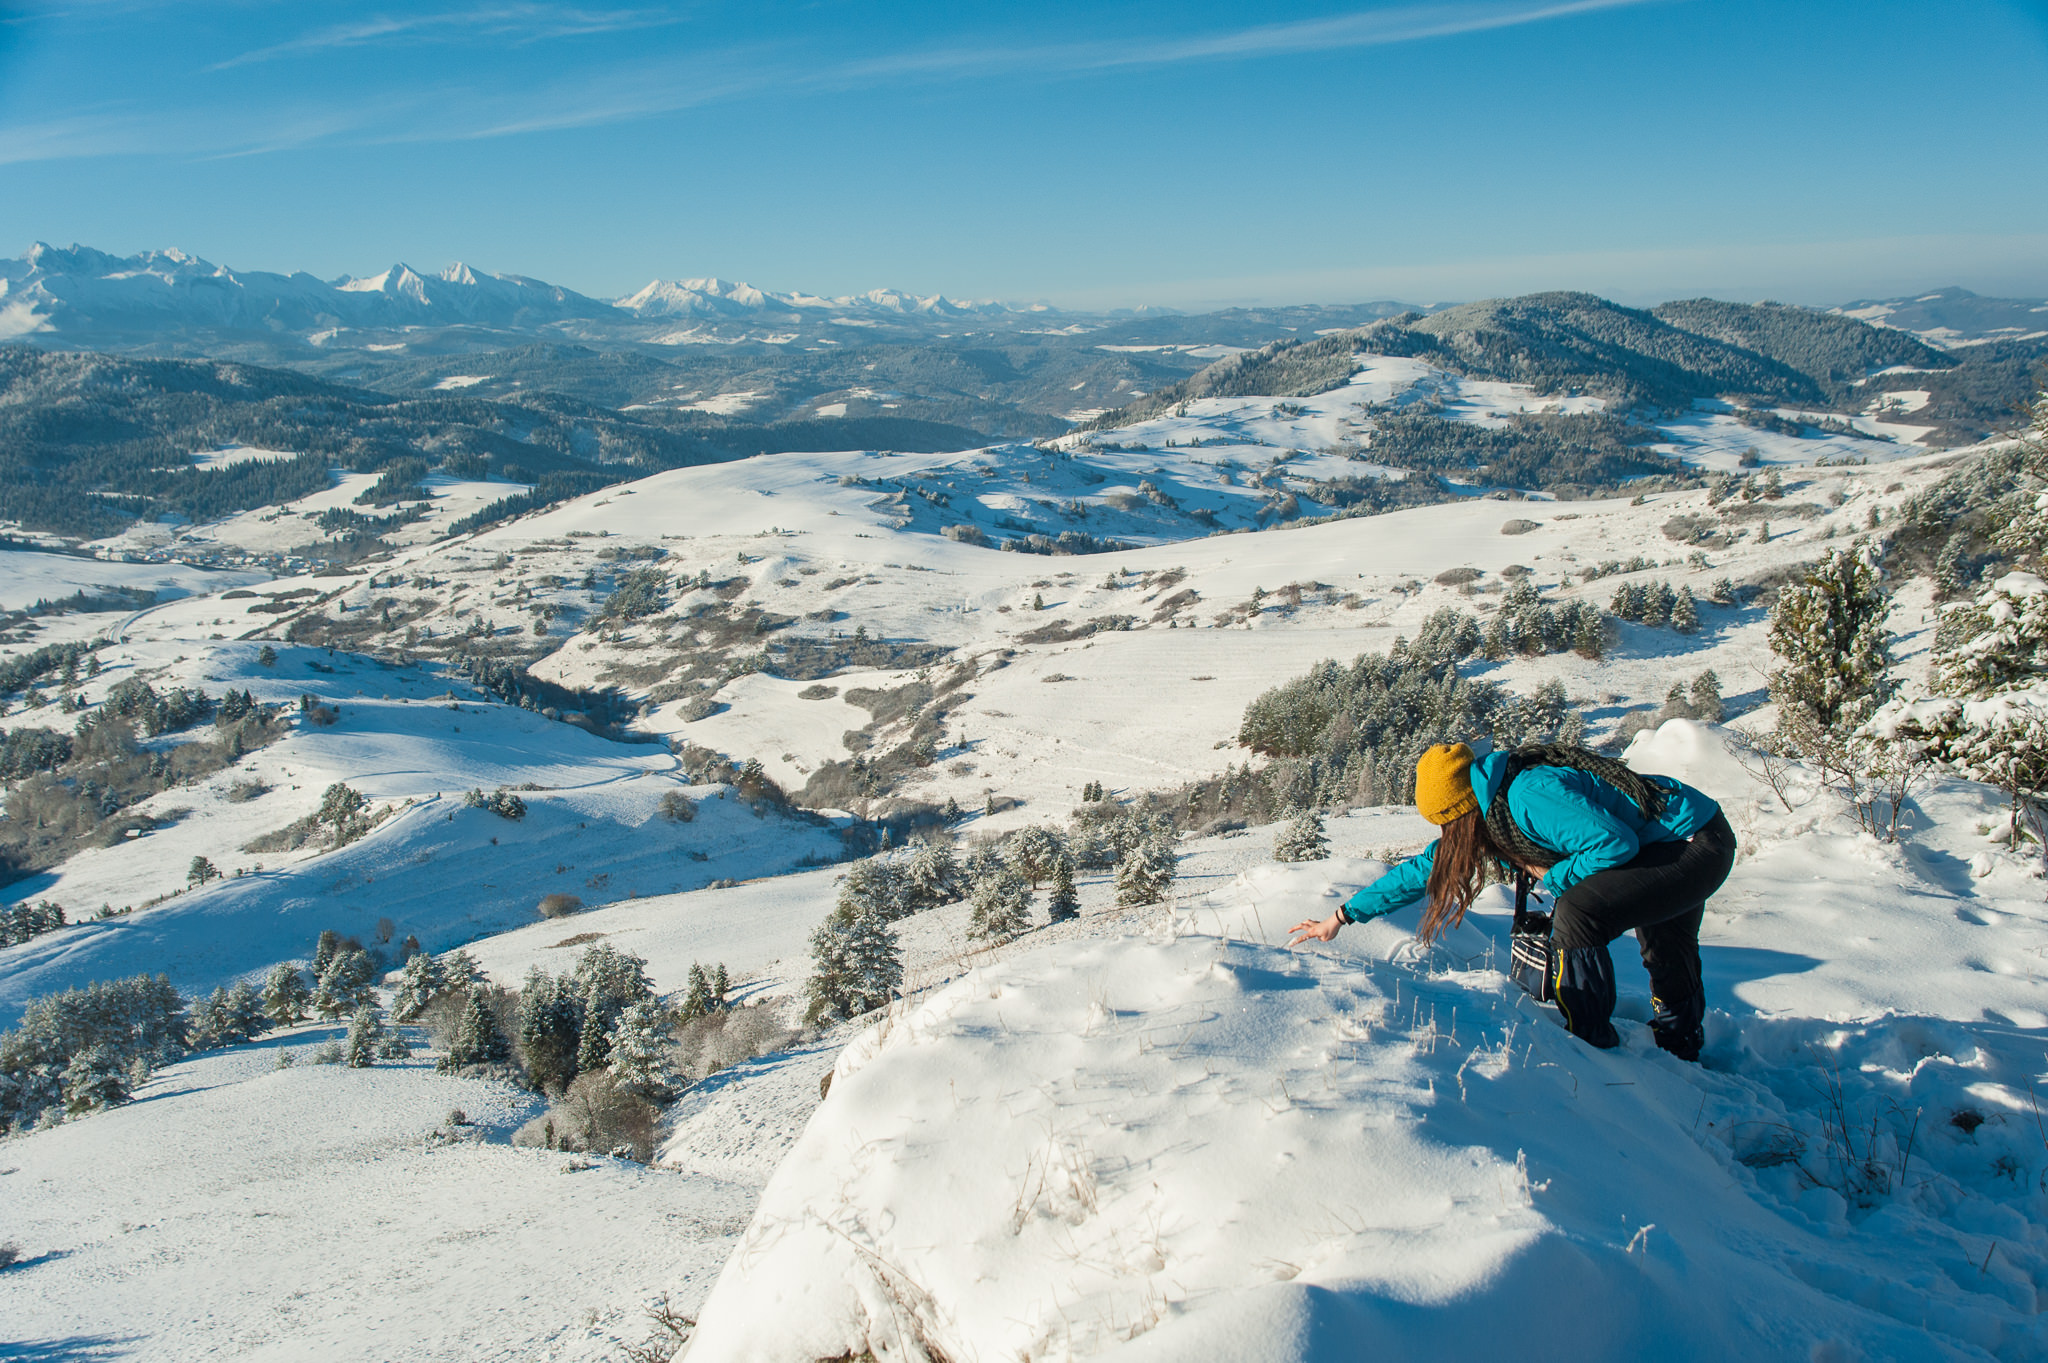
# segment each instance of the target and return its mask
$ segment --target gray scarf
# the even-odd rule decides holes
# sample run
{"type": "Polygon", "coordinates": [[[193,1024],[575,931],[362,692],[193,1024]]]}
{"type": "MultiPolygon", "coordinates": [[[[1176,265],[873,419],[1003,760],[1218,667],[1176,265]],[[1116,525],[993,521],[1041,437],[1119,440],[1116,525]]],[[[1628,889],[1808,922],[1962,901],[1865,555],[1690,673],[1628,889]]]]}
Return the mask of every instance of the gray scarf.
{"type": "Polygon", "coordinates": [[[1510,814],[1507,795],[1510,784],[1520,772],[1534,766],[1559,766],[1586,772],[1617,788],[1637,805],[1646,819],[1654,820],[1664,811],[1666,793],[1618,760],[1575,746],[1541,743],[1517,748],[1508,753],[1507,772],[1484,816],[1487,833],[1496,848],[1518,863],[1547,868],[1561,859],[1556,851],[1535,842],[1517,825],[1510,814]]]}

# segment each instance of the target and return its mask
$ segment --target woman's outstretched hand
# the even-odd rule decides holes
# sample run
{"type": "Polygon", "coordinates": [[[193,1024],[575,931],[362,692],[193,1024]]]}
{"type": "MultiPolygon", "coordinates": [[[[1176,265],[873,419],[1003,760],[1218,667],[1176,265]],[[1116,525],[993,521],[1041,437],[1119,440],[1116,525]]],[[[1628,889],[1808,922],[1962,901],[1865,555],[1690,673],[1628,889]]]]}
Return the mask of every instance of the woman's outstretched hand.
{"type": "Polygon", "coordinates": [[[1291,938],[1288,944],[1292,948],[1309,939],[1326,943],[1332,941],[1346,921],[1340,912],[1333,912],[1328,918],[1321,920],[1305,920],[1288,931],[1298,935],[1291,938]]]}

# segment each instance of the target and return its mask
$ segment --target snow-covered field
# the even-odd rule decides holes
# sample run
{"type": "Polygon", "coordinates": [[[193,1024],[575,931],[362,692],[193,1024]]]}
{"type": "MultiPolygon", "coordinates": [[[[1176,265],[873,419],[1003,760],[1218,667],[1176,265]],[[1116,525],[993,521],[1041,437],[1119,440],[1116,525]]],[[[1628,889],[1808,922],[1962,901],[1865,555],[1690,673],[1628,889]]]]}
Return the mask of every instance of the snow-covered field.
{"type": "MultiPolygon", "coordinates": [[[[1369,1352],[1550,1358],[2048,1359],[2048,1153],[2035,1104],[2048,1025],[2048,914],[2036,868],[1987,844],[1997,797],[1956,781],[1920,796],[1906,841],[1880,846],[1816,796],[1789,814],[1725,753],[1720,730],[1678,722],[1637,740],[1630,759],[1721,797],[1746,848],[1704,931],[1711,1013],[1705,1066],[1684,1068],[1647,1044],[1648,981],[1619,944],[1624,1050],[1590,1053],[1502,978],[1507,909],[1497,894],[1434,951],[1411,943],[1412,917],[1347,930],[1331,948],[1287,952],[1284,934],[1428,836],[1412,811],[1368,809],[1331,819],[1331,861],[1276,867],[1269,828],[1184,841],[1174,905],[1119,910],[1103,877],[1084,880],[1080,920],[972,952],[958,904],[899,923],[911,996],[884,1014],[717,1073],[669,1108],[655,1167],[511,1147],[538,1100],[503,1083],[438,1076],[426,1057],[361,1071],[304,1062],[333,1029],[314,1026],[166,1066],[125,1107],[0,1142],[0,1238],[25,1256],[0,1274],[0,1357],[605,1358],[647,1332],[641,1309],[663,1295],[703,1322],[693,1359],[880,1357],[1338,1359],[1369,1352]]],[[[1902,443],[1778,439],[1701,411],[1671,430],[1709,468],[1755,444],[1784,492],[1720,518],[1700,491],[1577,503],[1483,499],[1256,533],[1208,535],[1195,509],[1248,532],[1281,489],[1385,471],[1341,453],[1363,404],[1421,401],[1489,422],[1536,398],[1384,360],[1321,399],[1230,399],[1113,435],[1131,448],[796,454],[660,474],[343,575],[177,582],[192,594],[128,616],[46,617],[0,650],[108,635],[86,702],[127,677],[339,710],[143,806],[162,826],[7,888],[93,920],[0,951],[0,1019],[46,990],[152,969],[194,993],[306,956],[321,929],[466,948],[507,987],[599,940],[644,957],[657,990],[674,996],[693,964],[726,963],[739,998],[793,1012],[839,873],[830,821],[754,811],[727,785],[689,783],[667,744],[621,742],[486,696],[414,647],[453,636],[545,638],[548,681],[625,693],[638,733],[754,760],[790,790],[862,741],[886,749],[909,721],[873,719],[874,695],[958,674],[937,754],[899,793],[968,811],[968,834],[1063,820],[1091,780],[1128,795],[1252,760],[1235,737],[1247,701],[1319,660],[1383,650],[1446,604],[1488,616],[1512,581],[1603,604],[1622,584],[1673,581],[1701,599],[1698,635],[1625,624],[1610,656],[1474,659],[1469,670],[1521,692],[1559,679],[1602,734],[1710,666],[1739,710],[1762,705],[1770,656],[1760,609],[1707,603],[1712,581],[1759,582],[1850,540],[1955,461],[1902,443]],[[393,812],[348,848],[255,855],[243,846],[308,814],[341,781],[393,812]],[[738,663],[759,648],[842,646],[855,634],[944,656],[781,678],[738,663]],[[1084,557],[1003,552],[938,532],[966,523],[997,539],[1074,527],[1138,546],[1084,557]],[[667,574],[654,611],[606,619],[607,593],[641,566],[667,574]],[[345,647],[261,646],[298,622],[355,630],[345,647]],[[464,805],[464,790],[520,787],[522,820],[464,805]],[[1693,562],[1687,516],[1739,533],[1693,562]],[[555,890],[580,896],[582,913],[540,921],[534,905],[555,890]],[[229,875],[184,891],[195,855],[229,875]],[[1872,466],[1812,467],[1827,453],[1872,454],[1872,466]]],[[[1924,585],[1905,585],[1892,614],[1904,673],[1924,672],[1931,628],[1924,585]]],[[[178,532],[262,548],[307,535],[263,514],[178,532]]],[[[70,727],[54,710],[9,714],[6,726],[70,727]]]]}
{"type": "Polygon", "coordinates": [[[268,580],[269,573],[201,568],[173,562],[126,562],[63,554],[11,549],[0,551],[0,610],[23,610],[41,601],[57,601],[82,593],[91,596],[117,587],[156,593],[161,600],[212,594],[268,580]]]}

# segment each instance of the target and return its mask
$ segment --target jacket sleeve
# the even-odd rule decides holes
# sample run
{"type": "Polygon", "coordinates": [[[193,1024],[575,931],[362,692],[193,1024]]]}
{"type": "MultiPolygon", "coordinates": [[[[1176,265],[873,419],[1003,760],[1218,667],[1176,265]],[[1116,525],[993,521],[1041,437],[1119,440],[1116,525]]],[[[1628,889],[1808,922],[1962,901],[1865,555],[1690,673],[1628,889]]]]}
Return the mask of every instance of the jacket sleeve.
{"type": "Polygon", "coordinates": [[[1361,923],[1389,914],[1421,898],[1425,890],[1438,844],[1433,841],[1423,852],[1391,869],[1377,880],[1356,892],[1340,909],[1347,922],[1361,923]]]}
{"type": "Polygon", "coordinates": [[[1551,895],[1560,895],[1580,881],[1600,871],[1627,864],[1640,852],[1638,833],[1601,806],[1559,782],[1523,780],[1509,789],[1512,813],[1525,831],[1535,840],[1559,852],[1562,858],[1546,871],[1541,884],[1551,895]]]}

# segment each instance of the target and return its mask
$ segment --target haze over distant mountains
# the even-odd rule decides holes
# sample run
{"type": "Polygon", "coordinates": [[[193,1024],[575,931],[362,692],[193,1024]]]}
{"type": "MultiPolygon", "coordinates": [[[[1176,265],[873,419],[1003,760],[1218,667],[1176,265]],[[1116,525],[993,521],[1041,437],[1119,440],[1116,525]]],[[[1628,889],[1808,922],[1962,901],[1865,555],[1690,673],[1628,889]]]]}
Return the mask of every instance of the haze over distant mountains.
{"type": "MultiPolygon", "coordinates": [[[[375,275],[324,280],[305,272],[236,271],[176,249],[120,257],[78,244],[65,249],[38,242],[20,257],[0,260],[0,340],[140,353],[221,355],[256,360],[347,350],[458,353],[540,339],[604,346],[758,346],[815,349],[854,344],[912,343],[976,335],[1092,335],[1096,343],[1261,345],[1277,338],[1364,324],[1405,311],[1430,312],[1437,308],[1396,302],[1239,309],[1189,316],[1164,308],[1071,313],[1039,303],[1017,305],[881,289],[845,296],[773,291],[713,277],[654,281],[618,299],[600,299],[524,275],[484,272],[458,262],[431,274],[399,263],[375,275]]],[[[2048,332],[2048,301],[1983,298],[1957,287],[1911,298],[1858,300],[1833,311],[1915,333],[1942,347],[2027,338],[2048,332]]]]}

